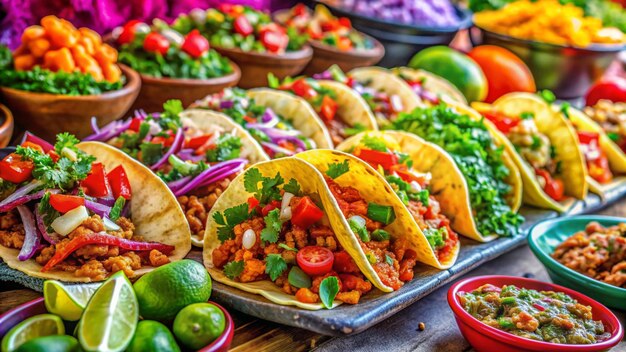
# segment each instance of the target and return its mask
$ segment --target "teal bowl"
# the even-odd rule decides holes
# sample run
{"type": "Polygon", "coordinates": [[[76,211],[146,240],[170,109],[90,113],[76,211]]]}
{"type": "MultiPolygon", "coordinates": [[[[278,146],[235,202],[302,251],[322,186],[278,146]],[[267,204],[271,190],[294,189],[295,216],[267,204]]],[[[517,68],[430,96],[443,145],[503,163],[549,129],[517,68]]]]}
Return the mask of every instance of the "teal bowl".
{"type": "Polygon", "coordinates": [[[626,310],[626,289],[604,283],[584,275],[568,268],[551,257],[556,247],[567,238],[577,232],[584,230],[589,222],[595,221],[606,227],[626,222],[626,218],[591,215],[559,218],[546,220],[536,224],[531,228],[528,240],[530,248],[537,258],[545,267],[549,275],[554,283],[570,288],[593,298],[609,307],[620,310],[626,310]]]}

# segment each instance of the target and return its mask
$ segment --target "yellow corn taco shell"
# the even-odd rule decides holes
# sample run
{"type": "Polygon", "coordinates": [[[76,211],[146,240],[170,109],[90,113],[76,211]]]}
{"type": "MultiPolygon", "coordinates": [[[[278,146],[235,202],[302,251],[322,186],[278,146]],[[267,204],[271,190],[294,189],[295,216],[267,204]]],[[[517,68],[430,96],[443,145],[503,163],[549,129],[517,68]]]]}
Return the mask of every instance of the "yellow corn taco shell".
{"type": "Polygon", "coordinates": [[[412,81],[423,81],[422,85],[425,90],[435,94],[442,100],[446,102],[454,102],[467,105],[468,103],[465,97],[455,86],[445,79],[439,76],[424,70],[418,69],[414,69],[407,67],[399,67],[391,69],[393,73],[402,78],[405,77],[412,81]]]}
{"type": "MultiPolygon", "coordinates": [[[[379,67],[364,67],[354,69],[348,72],[347,75],[358,81],[365,82],[369,82],[369,86],[379,91],[392,95],[397,95],[400,99],[402,103],[402,112],[409,112],[415,109],[415,108],[424,106],[424,104],[407,83],[387,69],[379,67]]],[[[387,123],[387,121],[377,121],[381,126],[387,123]]]]}
{"type": "MultiPolygon", "coordinates": [[[[98,162],[103,163],[106,169],[111,170],[119,165],[123,165],[131,185],[132,192],[131,211],[131,219],[135,227],[135,234],[144,238],[148,242],[152,241],[175,246],[175,250],[168,256],[171,261],[177,261],[183,259],[191,249],[190,231],[184,215],[174,196],[165,183],[146,167],[128,156],[120,150],[100,142],[82,142],[77,147],[89,154],[96,156],[98,162]]],[[[33,258],[23,262],[17,259],[19,250],[0,246],[0,257],[6,262],[8,266],[23,272],[30,276],[45,279],[54,279],[69,282],[90,282],[88,277],[76,277],[73,273],[55,270],[47,272],[40,272],[42,267],[33,258]]],[[[134,271],[136,278],[152,270],[151,266],[134,271]]]]}
{"type": "MultiPolygon", "coordinates": [[[[227,116],[221,113],[202,109],[190,109],[182,112],[180,115],[184,126],[195,128],[207,132],[215,131],[216,127],[226,133],[230,133],[239,137],[243,145],[240,157],[250,160],[249,166],[264,161],[270,160],[270,159],[256,140],[251,136],[249,132],[242,127],[227,116]]],[[[191,233],[192,244],[197,247],[203,247],[203,240],[196,234],[191,233]]]]}
{"type": "MultiPolygon", "coordinates": [[[[608,159],[610,168],[615,177],[613,181],[607,184],[600,184],[588,175],[587,180],[590,191],[603,197],[614,188],[618,187],[626,182],[626,178],[618,175],[622,175],[626,174],[626,156],[617,144],[611,140],[600,126],[583,112],[570,106],[567,111],[569,116],[568,121],[574,126],[576,131],[594,132],[599,134],[599,147],[606,155],[608,159]]],[[[563,115],[559,105],[553,104],[553,112],[563,115]]]]}
{"type": "MultiPolygon", "coordinates": [[[[383,132],[363,132],[348,139],[336,148],[345,152],[352,150],[359,145],[364,136],[372,136],[381,138],[386,140],[390,149],[399,151],[408,154],[413,162],[413,169],[419,172],[432,174],[432,178],[429,185],[429,190],[440,204],[443,214],[449,219],[452,229],[462,235],[475,240],[483,242],[497,238],[493,235],[484,236],[478,231],[472,213],[467,183],[463,175],[452,158],[440,147],[410,133],[399,131],[385,131],[383,132]]],[[[440,263],[444,265],[449,263],[440,263]]],[[[393,195],[399,199],[397,195],[393,195]]]]}
{"type": "Polygon", "coordinates": [[[276,114],[280,115],[291,122],[295,129],[299,130],[304,136],[312,139],[315,143],[317,148],[333,148],[332,140],[329,133],[324,124],[310,105],[303,99],[288,93],[267,88],[256,88],[248,91],[248,96],[253,99],[259,105],[271,108],[276,114]]]}
{"type": "Polygon", "coordinates": [[[339,116],[348,126],[353,127],[356,125],[361,125],[367,130],[377,131],[378,127],[376,120],[367,103],[361,96],[346,85],[339,82],[328,80],[320,80],[316,82],[322,87],[330,90],[334,92],[336,96],[336,102],[338,107],[336,119],[339,116]]]}
{"type": "Polygon", "coordinates": [[[560,202],[555,201],[546,194],[536,179],[534,171],[522,158],[516,151],[512,143],[490,123],[493,128],[514,160],[520,170],[523,182],[523,203],[541,208],[550,209],[560,212],[565,212],[572,207],[576,199],[582,199],[586,196],[588,189],[586,181],[587,173],[584,158],[580,150],[575,131],[562,116],[554,113],[548,104],[536,95],[528,93],[510,93],[496,100],[492,106],[484,104],[472,104],[478,109],[493,109],[510,116],[519,116],[523,113],[532,113],[539,132],[545,134],[550,140],[552,145],[557,148],[556,161],[562,163],[564,188],[565,194],[570,197],[560,202]]]}
{"type": "MultiPolygon", "coordinates": [[[[382,175],[369,165],[358,158],[349,154],[337,151],[327,150],[314,150],[300,153],[295,156],[309,162],[324,174],[331,163],[342,163],[347,160],[349,167],[349,171],[333,180],[342,186],[351,186],[358,190],[363,198],[369,202],[392,206],[396,215],[396,219],[384,228],[394,239],[403,238],[408,240],[408,248],[414,249],[417,254],[417,260],[425,264],[441,269],[448,268],[454,264],[458,255],[459,247],[455,248],[454,253],[445,263],[440,263],[435,255],[426,238],[409,212],[382,175]]],[[[383,291],[391,291],[391,288],[369,277],[368,273],[373,273],[378,277],[365,256],[363,264],[368,266],[368,270],[362,270],[374,285],[383,291]]],[[[339,214],[346,223],[347,229],[351,229],[340,210],[339,214]]],[[[352,236],[356,239],[358,235],[349,230],[352,236]]],[[[356,262],[359,259],[354,257],[356,262]]]]}
{"type": "MultiPolygon", "coordinates": [[[[265,176],[274,176],[279,172],[286,181],[293,178],[297,180],[301,188],[302,193],[320,199],[325,215],[324,222],[332,228],[338,241],[341,245],[351,256],[364,274],[378,287],[383,286],[371,268],[364,264],[367,260],[357,241],[348,230],[349,226],[340,214],[340,210],[334,201],[326,185],[322,175],[310,164],[301,159],[293,158],[283,158],[257,164],[247,170],[256,168],[265,176]]],[[[274,283],[268,280],[244,283],[235,281],[228,278],[221,269],[215,268],[213,264],[213,250],[219,246],[220,242],[217,235],[217,225],[213,220],[213,214],[246,202],[253,195],[247,192],[244,185],[244,172],[232,181],[230,186],[217,201],[209,214],[204,239],[203,261],[206,268],[214,280],[250,293],[258,294],[277,304],[296,306],[305,309],[314,310],[323,309],[322,304],[315,304],[303,303],[297,300],[294,295],[289,295],[274,283]]],[[[342,303],[335,301],[335,306],[342,303]]]]}

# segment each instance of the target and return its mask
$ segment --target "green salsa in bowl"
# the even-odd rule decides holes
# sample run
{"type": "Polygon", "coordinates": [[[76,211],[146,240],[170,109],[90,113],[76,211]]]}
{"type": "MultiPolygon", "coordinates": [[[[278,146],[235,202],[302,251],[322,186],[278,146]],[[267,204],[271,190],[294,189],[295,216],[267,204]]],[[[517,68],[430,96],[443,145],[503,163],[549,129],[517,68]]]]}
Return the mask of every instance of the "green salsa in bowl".
{"type": "Polygon", "coordinates": [[[595,299],[609,307],[621,310],[626,310],[626,289],[603,282],[587,276],[565,266],[552,257],[555,250],[562,242],[579,231],[583,231],[590,222],[596,222],[605,227],[626,223],[626,218],[591,215],[544,220],[531,228],[528,239],[530,248],[537,258],[545,267],[553,282],[568,287],[591,297],[595,299]]]}

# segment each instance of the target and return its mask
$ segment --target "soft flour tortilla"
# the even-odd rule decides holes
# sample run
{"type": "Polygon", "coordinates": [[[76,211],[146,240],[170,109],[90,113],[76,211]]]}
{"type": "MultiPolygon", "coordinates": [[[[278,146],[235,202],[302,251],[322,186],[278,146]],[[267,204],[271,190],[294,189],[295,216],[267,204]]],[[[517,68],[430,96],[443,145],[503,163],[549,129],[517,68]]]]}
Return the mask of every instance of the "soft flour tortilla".
{"type": "Polygon", "coordinates": [[[492,126],[494,135],[498,135],[507,150],[513,158],[521,173],[523,182],[523,203],[541,208],[550,209],[563,213],[572,207],[576,199],[582,199],[586,196],[588,189],[586,181],[587,173],[584,157],[579,148],[575,130],[563,117],[553,112],[548,104],[536,95],[528,93],[512,93],[504,96],[495,101],[493,105],[477,104],[472,105],[481,110],[486,109],[492,109],[510,116],[519,116],[523,113],[529,112],[534,114],[534,119],[539,131],[547,136],[556,148],[557,155],[554,159],[562,163],[563,170],[562,177],[565,194],[570,197],[560,202],[555,201],[546,194],[538,182],[534,172],[530,166],[515,149],[512,143],[488,121],[484,122],[492,126]]]}
{"type": "MultiPolygon", "coordinates": [[[[354,136],[340,144],[337,149],[346,152],[354,149],[366,135],[382,138],[390,141],[388,148],[408,154],[413,162],[413,169],[422,173],[430,173],[432,177],[429,186],[430,193],[435,197],[440,204],[442,212],[449,220],[453,230],[464,236],[478,241],[485,242],[498,237],[494,235],[483,236],[477,229],[472,212],[467,183],[463,175],[452,158],[440,147],[410,133],[399,131],[386,131],[382,132],[364,132],[354,136]],[[394,143],[398,148],[391,147],[394,143]]],[[[449,263],[441,263],[445,265],[449,263]]]]}
{"type": "Polygon", "coordinates": [[[324,124],[310,105],[303,99],[286,92],[276,90],[267,88],[257,88],[247,91],[248,96],[257,104],[266,107],[270,108],[277,114],[281,116],[290,122],[296,130],[300,131],[305,137],[312,139],[315,143],[317,148],[332,148],[333,146],[331,137],[324,124]]]}
{"type": "MultiPolygon", "coordinates": [[[[224,133],[232,133],[240,138],[242,145],[242,151],[239,157],[250,160],[248,167],[256,163],[270,160],[269,156],[265,153],[257,141],[252,137],[248,131],[225,115],[221,113],[202,109],[191,109],[183,111],[180,115],[184,126],[192,126],[206,132],[214,131],[216,125],[224,129],[224,133]]],[[[197,247],[203,247],[203,240],[193,233],[191,236],[192,244],[197,247]]]]}
{"type": "MultiPolygon", "coordinates": [[[[626,178],[618,176],[626,174],[626,156],[618,145],[609,138],[600,126],[583,112],[570,106],[568,109],[569,115],[568,121],[574,126],[576,131],[594,132],[599,134],[599,147],[606,155],[609,162],[609,167],[614,174],[614,178],[612,182],[605,184],[600,184],[588,175],[587,180],[590,191],[603,197],[614,189],[620,186],[626,182],[626,178]]],[[[559,105],[553,104],[553,111],[558,114],[563,115],[559,105]]]]}
{"type": "Polygon", "coordinates": [[[467,105],[468,103],[463,94],[451,83],[445,79],[439,76],[424,70],[418,69],[414,69],[407,67],[398,67],[391,69],[393,73],[400,77],[405,77],[412,81],[423,81],[422,87],[427,91],[433,93],[445,102],[454,102],[467,105]]]}
{"type": "MultiPolygon", "coordinates": [[[[177,261],[183,259],[191,249],[190,231],[184,215],[174,196],[165,183],[146,167],[115,148],[100,142],[82,142],[77,147],[89,154],[96,156],[98,162],[102,162],[107,170],[111,170],[121,164],[125,170],[131,185],[132,192],[131,209],[131,219],[135,227],[135,234],[144,237],[145,242],[158,242],[169,245],[175,246],[175,250],[168,256],[171,261],[177,261]]],[[[45,279],[54,279],[69,282],[90,282],[91,278],[81,277],[76,277],[74,273],[59,271],[40,272],[42,267],[33,258],[23,262],[17,259],[20,250],[0,246],[0,256],[10,267],[23,272],[30,276],[45,279]]],[[[136,278],[152,270],[152,267],[144,267],[134,272],[136,278]]]]}
{"type": "MultiPolygon", "coordinates": [[[[440,263],[435,255],[426,238],[409,212],[382,175],[369,165],[358,158],[349,154],[337,151],[327,150],[314,150],[297,154],[295,158],[300,158],[310,163],[318,169],[321,173],[325,173],[331,163],[342,163],[347,160],[350,168],[348,172],[333,180],[341,186],[351,186],[358,190],[363,198],[368,202],[392,206],[395,212],[396,219],[384,228],[394,239],[403,238],[408,240],[408,247],[414,250],[417,254],[417,260],[425,264],[441,269],[449,268],[455,261],[458,254],[458,246],[455,250],[453,255],[444,263],[440,263]]],[[[376,272],[363,254],[363,265],[368,265],[368,270],[364,270],[364,274],[376,272]]],[[[391,288],[383,284],[379,286],[370,279],[381,291],[391,291],[391,288]]],[[[343,214],[338,212],[346,223],[348,230],[350,228],[343,214]]],[[[358,235],[350,230],[351,236],[356,239],[358,235]]]]}
{"type": "Polygon", "coordinates": [[[346,85],[339,82],[328,80],[320,80],[316,82],[322,87],[330,90],[334,92],[336,96],[337,109],[337,113],[335,118],[339,118],[350,127],[353,127],[358,124],[362,126],[369,131],[378,131],[378,127],[376,120],[367,103],[361,96],[346,85]]]}
{"type": "MultiPolygon", "coordinates": [[[[416,108],[426,106],[406,82],[387,69],[379,67],[364,67],[353,69],[347,73],[348,76],[360,82],[367,82],[366,86],[370,87],[378,91],[391,95],[397,95],[400,99],[402,103],[402,112],[411,112],[416,108]]],[[[382,121],[377,121],[381,127],[389,122],[384,120],[382,121]]]]}

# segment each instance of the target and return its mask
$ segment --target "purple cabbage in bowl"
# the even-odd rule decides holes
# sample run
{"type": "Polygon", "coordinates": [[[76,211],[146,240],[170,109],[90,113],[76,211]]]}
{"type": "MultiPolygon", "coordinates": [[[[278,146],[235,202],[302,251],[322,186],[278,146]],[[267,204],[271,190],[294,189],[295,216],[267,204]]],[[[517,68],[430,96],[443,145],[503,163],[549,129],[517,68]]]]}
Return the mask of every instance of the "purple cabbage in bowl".
{"type": "Polygon", "coordinates": [[[450,0],[343,0],[338,2],[337,6],[343,10],[357,13],[364,16],[373,17],[382,20],[401,23],[411,25],[431,27],[450,27],[458,25],[460,20],[450,0]]]}

